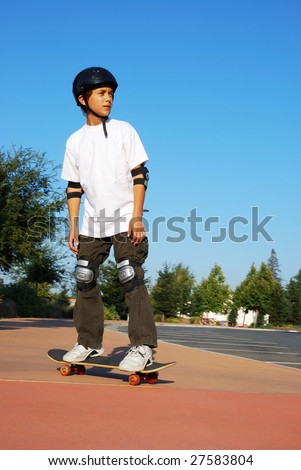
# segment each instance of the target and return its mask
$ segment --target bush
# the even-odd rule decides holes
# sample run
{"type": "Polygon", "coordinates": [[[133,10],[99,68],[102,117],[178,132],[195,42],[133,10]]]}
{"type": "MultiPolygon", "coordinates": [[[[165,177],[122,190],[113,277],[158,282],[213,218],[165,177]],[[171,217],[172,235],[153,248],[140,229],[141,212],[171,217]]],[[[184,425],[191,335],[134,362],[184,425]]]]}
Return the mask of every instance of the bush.
{"type": "Polygon", "coordinates": [[[120,318],[117,312],[115,307],[113,306],[104,306],[104,319],[107,320],[120,320],[120,318]]]}
{"type": "Polygon", "coordinates": [[[165,318],[164,314],[159,313],[155,313],[154,316],[154,318],[155,322],[159,322],[163,323],[165,319],[165,318]]]}
{"type": "Polygon", "coordinates": [[[38,297],[33,289],[29,286],[23,282],[1,286],[1,296],[5,299],[9,299],[15,301],[17,304],[17,310],[18,316],[23,317],[46,317],[46,305],[42,298],[38,297]]]}
{"type": "Polygon", "coordinates": [[[168,323],[173,323],[177,324],[180,323],[180,319],[176,317],[167,317],[169,318],[165,318],[165,322],[168,323]]]}

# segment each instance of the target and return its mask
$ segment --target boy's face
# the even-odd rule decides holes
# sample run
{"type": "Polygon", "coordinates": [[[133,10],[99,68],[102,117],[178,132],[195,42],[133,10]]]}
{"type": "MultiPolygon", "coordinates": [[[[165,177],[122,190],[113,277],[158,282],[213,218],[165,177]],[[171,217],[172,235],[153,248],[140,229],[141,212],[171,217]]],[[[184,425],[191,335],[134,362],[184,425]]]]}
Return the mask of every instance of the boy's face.
{"type": "MultiPolygon", "coordinates": [[[[86,99],[88,104],[89,108],[96,113],[101,116],[106,117],[110,114],[112,108],[114,97],[114,92],[112,88],[108,87],[97,88],[93,89],[86,99]]],[[[82,105],[85,105],[84,97],[81,94],[78,99],[82,105]]]]}

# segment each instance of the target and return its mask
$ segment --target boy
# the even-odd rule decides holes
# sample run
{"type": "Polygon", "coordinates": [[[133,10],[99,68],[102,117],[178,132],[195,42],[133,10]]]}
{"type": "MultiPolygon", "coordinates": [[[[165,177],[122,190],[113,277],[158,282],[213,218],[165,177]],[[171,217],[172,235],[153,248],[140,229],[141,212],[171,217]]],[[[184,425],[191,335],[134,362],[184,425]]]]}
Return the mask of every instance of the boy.
{"type": "Polygon", "coordinates": [[[77,343],[63,358],[67,361],[83,361],[87,358],[103,354],[102,340],[104,329],[104,314],[100,292],[96,284],[99,266],[108,258],[112,245],[119,274],[119,280],[125,291],[125,298],[129,311],[128,331],[131,348],[119,365],[120,370],[139,371],[152,361],[152,349],[157,346],[157,333],[151,306],[144,280],[144,272],[141,266],[148,255],[148,243],[142,218],[144,200],[148,177],[148,171],[144,164],[148,158],[138,135],[134,128],[126,122],[109,118],[118,84],[114,76],[106,69],[99,67],[90,67],[80,72],[75,78],[73,84],[73,93],[77,104],[86,116],[86,124],[71,135],[67,141],[62,173],[62,178],[68,181],[67,198],[70,226],[68,242],[70,250],[78,256],[75,274],[78,289],[76,304],[74,310],[74,321],[78,336],[77,343]],[[78,222],[80,199],[85,192],[85,207],[82,226],[79,235],[78,222]]]}

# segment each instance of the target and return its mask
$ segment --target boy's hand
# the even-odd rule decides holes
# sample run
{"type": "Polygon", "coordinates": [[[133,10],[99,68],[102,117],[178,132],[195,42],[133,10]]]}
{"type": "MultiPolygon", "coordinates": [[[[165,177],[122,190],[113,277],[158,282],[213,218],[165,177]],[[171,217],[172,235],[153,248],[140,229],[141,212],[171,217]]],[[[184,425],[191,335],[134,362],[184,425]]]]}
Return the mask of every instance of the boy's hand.
{"type": "Polygon", "coordinates": [[[68,238],[68,244],[69,248],[74,254],[78,254],[79,237],[79,233],[77,229],[70,229],[69,235],[68,238]]]}
{"type": "Polygon", "coordinates": [[[142,217],[135,217],[133,218],[132,218],[129,225],[128,236],[131,240],[131,243],[135,245],[139,245],[145,238],[146,237],[145,228],[142,219],[142,217]]]}

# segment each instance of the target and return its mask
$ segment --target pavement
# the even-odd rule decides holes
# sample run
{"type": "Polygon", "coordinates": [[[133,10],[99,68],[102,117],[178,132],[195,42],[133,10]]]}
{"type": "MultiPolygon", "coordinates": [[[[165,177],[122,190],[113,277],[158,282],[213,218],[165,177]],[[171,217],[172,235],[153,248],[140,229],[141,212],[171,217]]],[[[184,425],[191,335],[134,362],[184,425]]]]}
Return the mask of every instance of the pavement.
{"type": "MultiPolygon", "coordinates": [[[[88,368],[85,375],[60,376],[58,365],[47,358],[47,351],[53,348],[70,349],[77,340],[72,321],[64,320],[14,318],[0,320],[0,352],[2,359],[0,373],[1,450],[83,450],[87,449],[154,450],[220,449],[235,450],[301,450],[301,370],[235,357],[223,355],[160,342],[155,358],[159,362],[176,361],[177,365],[161,372],[157,384],[142,383],[138,386],[129,386],[128,374],[117,370],[88,368]]],[[[110,355],[126,352],[128,348],[128,338],[126,334],[106,328],[104,340],[105,354],[110,355]]]]}

